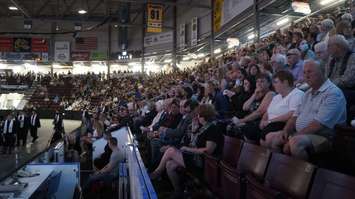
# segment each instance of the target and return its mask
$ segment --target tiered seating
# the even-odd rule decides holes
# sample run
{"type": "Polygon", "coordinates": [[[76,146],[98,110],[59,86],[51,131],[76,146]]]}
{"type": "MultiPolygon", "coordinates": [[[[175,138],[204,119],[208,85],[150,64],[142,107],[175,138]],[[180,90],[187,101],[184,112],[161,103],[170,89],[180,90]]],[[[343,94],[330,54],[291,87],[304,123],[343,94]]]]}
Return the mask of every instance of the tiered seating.
{"type": "Polygon", "coordinates": [[[355,128],[343,126],[337,126],[336,130],[336,134],[334,144],[334,154],[335,158],[333,158],[333,163],[335,164],[334,168],[340,171],[351,175],[355,175],[355,153],[354,155],[355,149],[355,128]]]}
{"type": "Polygon", "coordinates": [[[224,168],[228,168],[228,170],[233,171],[237,168],[237,164],[242,146],[243,143],[238,139],[232,137],[226,136],[224,138],[224,144],[223,153],[221,161],[211,156],[207,155],[205,157],[205,167],[204,174],[206,181],[208,185],[212,191],[213,192],[217,194],[220,193],[220,170],[219,168],[222,164],[224,168]]]}
{"type": "Polygon", "coordinates": [[[305,161],[299,160],[293,158],[282,154],[274,153],[271,158],[270,163],[267,170],[265,179],[262,182],[248,175],[247,180],[247,184],[246,199],[259,199],[263,198],[268,199],[279,197],[280,198],[294,198],[301,199],[307,197],[308,189],[312,179],[313,174],[316,168],[315,166],[305,161]]]}
{"type": "MultiPolygon", "coordinates": [[[[355,195],[353,188],[355,185],[355,177],[349,176],[333,171],[321,168],[311,163],[269,150],[263,147],[245,142],[236,138],[225,136],[224,141],[223,154],[220,160],[207,155],[205,157],[204,177],[207,184],[213,193],[219,197],[225,199],[239,199],[237,198],[258,199],[292,198],[300,199],[305,198],[314,199],[322,198],[337,199],[341,198],[350,199],[355,195]]],[[[337,127],[337,134],[334,149],[334,153],[338,158],[333,160],[337,164],[349,166],[346,171],[354,171],[355,156],[353,155],[355,143],[355,129],[351,128],[337,127]]]]}
{"type": "Polygon", "coordinates": [[[318,169],[314,180],[310,194],[309,199],[318,199],[322,198],[333,199],[347,199],[354,198],[355,194],[355,189],[354,191],[355,183],[355,178],[340,173],[327,170],[323,169],[318,169]]]}
{"type": "Polygon", "coordinates": [[[49,101],[44,101],[45,98],[42,96],[40,96],[40,90],[39,92],[38,88],[32,96],[30,101],[32,102],[35,107],[46,109],[54,110],[59,109],[61,108],[59,104],[61,102],[55,103],[53,101],[54,97],[57,95],[61,98],[65,97],[68,99],[72,98],[71,97],[73,85],[69,84],[65,84],[63,85],[55,85],[57,86],[51,85],[47,85],[47,88],[49,101]]]}

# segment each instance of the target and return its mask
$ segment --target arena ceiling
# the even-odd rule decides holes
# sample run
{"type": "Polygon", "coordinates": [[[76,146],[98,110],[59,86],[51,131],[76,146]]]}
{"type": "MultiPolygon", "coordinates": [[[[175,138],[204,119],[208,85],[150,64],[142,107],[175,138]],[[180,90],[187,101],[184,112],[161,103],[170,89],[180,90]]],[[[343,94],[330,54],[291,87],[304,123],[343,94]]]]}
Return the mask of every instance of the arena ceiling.
{"type": "MultiPolygon", "coordinates": [[[[149,1],[147,0],[0,0],[0,17],[5,17],[24,16],[25,18],[51,20],[73,20],[98,21],[102,20],[106,17],[116,17],[117,12],[120,8],[120,4],[128,3],[130,4],[131,18],[131,22],[135,18],[136,14],[140,14],[146,8],[142,6],[149,1]],[[78,10],[83,9],[88,12],[84,15],[78,14],[78,10]],[[15,6],[19,9],[16,11],[10,10],[8,6],[15,6]]],[[[179,6],[187,6],[191,8],[196,7],[209,8],[209,6],[204,5],[195,0],[150,0],[149,2],[164,4],[167,7],[176,5],[179,6]]]]}

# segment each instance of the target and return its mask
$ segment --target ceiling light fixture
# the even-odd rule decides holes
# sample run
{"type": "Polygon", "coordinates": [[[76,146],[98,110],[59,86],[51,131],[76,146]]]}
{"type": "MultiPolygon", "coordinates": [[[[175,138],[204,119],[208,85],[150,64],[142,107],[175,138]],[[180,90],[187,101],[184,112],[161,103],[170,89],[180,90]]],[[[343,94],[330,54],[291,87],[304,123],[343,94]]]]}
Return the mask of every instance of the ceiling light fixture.
{"type": "Polygon", "coordinates": [[[221,53],[221,49],[219,48],[214,50],[214,54],[218,54],[221,53]]]}
{"type": "Polygon", "coordinates": [[[205,56],[205,54],[203,53],[201,53],[197,55],[197,58],[204,58],[205,56]]]}
{"type": "Polygon", "coordinates": [[[254,39],[255,38],[255,34],[253,33],[254,34],[250,34],[247,38],[250,40],[254,39]]]}
{"type": "Polygon", "coordinates": [[[88,11],[82,9],[77,12],[80,14],[86,14],[87,12],[88,11]]]}
{"type": "Polygon", "coordinates": [[[294,11],[295,12],[299,13],[306,14],[306,15],[311,13],[311,11],[309,3],[297,1],[293,1],[295,2],[292,2],[291,6],[294,11]]]}
{"type": "Polygon", "coordinates": [[[337,3],[344,1],[342,0],[337,1],[331,0],[322,0],[321,2],[320,0],[320,5],[324,6],[325,5],[336,2],[339,2],[337,3]]]}
{"type": "Polygon", "coordinates": [[[9,10],[16,11],[18,10],[18,8],[14,6],[9,6],[9,8],[8,6],[9,10]]]}
{"type": "Polygon", "coordinates": [[[276,23],[277,26],[281,26],[288,23],[289,22],[289,18],[286,18],[282,19],[276,23]]]}
{"type": "Polygon", "coordinates": [[[172,59],[167,59],[163,62],[166,63],[171,63],[172,61],[172,59]]]}

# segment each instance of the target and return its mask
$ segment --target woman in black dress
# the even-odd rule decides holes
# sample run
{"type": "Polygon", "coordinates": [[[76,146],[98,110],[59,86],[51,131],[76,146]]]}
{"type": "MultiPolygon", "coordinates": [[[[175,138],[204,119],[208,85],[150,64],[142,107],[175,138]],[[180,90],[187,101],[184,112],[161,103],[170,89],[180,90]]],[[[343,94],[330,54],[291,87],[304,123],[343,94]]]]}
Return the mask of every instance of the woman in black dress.
{"type": "Polygon", "coordinates": [[[197,112],[197,116],[194,120],[192,126],[192,133],[188,146],[184,146],[179,149],[172,147],[168,148],[165,152],[161,160],[159,165],[150,175],[151,179],[156,179],[166,170],[169,177],[172,183],[177,194],[182,193],[182,188],[179,181],[179,176],[176,170],[179,167],[183,167],[188,169],[194,167],[202,168],[202,155],[205,153],[212,155],[218,156],[222,150],[223,140],[223,136],[217,128],[216,124],[214,120],[217,114],[213,106],[209,104],[203,104],[198,107],[197,112]]]}

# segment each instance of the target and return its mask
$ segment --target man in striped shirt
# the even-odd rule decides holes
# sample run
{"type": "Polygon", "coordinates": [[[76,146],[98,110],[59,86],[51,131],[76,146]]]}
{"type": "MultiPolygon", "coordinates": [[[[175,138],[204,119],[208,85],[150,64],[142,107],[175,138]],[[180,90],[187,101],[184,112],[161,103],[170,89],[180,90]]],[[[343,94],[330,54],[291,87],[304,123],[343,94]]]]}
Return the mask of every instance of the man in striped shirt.
{"type": "Polygon", "coordinates": [[[337,124],[342,124],[346,122],[346,101],[342,92],[338,87],[325,77],[323,69],[318,61],[310,60],[306,60],[304,67],[304,78],[311,88],[306,92],[299,108],[295,112],[292,118],[289,119],[283,131],[277,132],[271,134],[274,143],[273,147],[284,145],[283,150],[285,152],[302,159],[308,159],[309,155],[312,154],[326,151],[330,149],[332,140],[334,136],[334,126],[337,124]]]}

